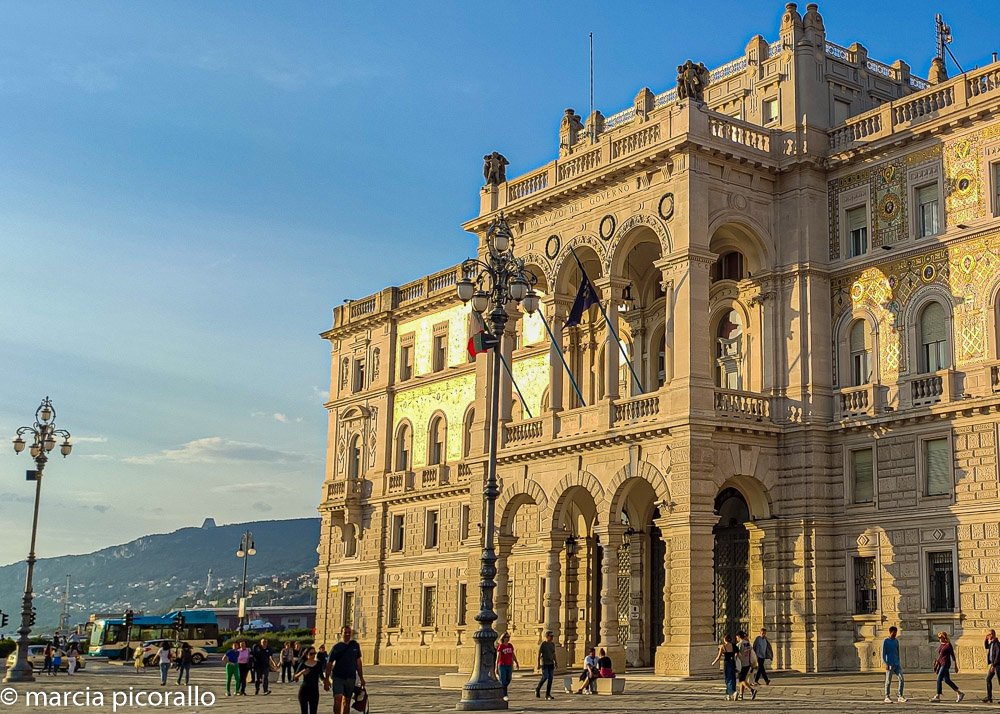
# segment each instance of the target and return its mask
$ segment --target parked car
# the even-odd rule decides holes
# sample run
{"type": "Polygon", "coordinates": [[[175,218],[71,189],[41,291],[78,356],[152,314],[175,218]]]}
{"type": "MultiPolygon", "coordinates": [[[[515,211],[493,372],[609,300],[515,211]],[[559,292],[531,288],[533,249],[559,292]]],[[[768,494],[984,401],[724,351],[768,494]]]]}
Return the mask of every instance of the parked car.
{"type": "MultiPolygon", "coordinates": [[[[146,666],[152,666],[157,655],[160,649],[166,644],[170,649],[175,662],[180,658],[181,647],[181,643],[168,639],[160,639],[147,641],[142,644],[143,650],[142,660],[146,666]]],[[[192,646],[192,660],[193,664],[199,664],[205,661],[208,657],[208,651],[201,647],[192,646]]]]}
{"type": "MultiPolygon", "coordinates": [[[[28,645],[28,662],[34,671],[41,671],[44,667],[44,652],[47,645],[28,645]]],[[[62,659],[59,670],[64,672],[68,671],[69,664],[66,652],[58,649],[58,653],[62,659]]],[[[17,652],[16,650],[7,657],[7,669],[9,670],[16,664],[17,652]]],[[[85,669],[85,664],[84,657],[78,654],[77,659],[78,669],[85,669]]]]}

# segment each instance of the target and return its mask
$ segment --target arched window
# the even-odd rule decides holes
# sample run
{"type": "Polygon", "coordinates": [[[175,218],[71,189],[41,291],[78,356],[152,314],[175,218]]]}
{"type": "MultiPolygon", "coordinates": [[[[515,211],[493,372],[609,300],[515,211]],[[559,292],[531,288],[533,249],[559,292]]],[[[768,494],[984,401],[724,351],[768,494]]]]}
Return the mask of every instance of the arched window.
{"type": "Polygon", "coordinates": [[[712,281],[725,280],[732,280],[737,281],[742,280],[748,276],[745,267],[746,262],[743,254],[737,251],[730,251],[722,254],[713,266],[711,277],[712,281]]]}
{"type": "Polygon", "coordinates": [[[362,469],[362,458],[361,439],[360,435],[354,435],[350,440],[347,457],[347,477],[354,480],[360,476],[362,469]]]}
{"type": "Polygon", "coordinates": [[[409,424],[404,422],[400,426],[397,431],[395,455],[395,471],[406,471],[410,469],[412,464],[411,458],[412,450],[412,430],[409,424]]]}
{"type": "Polygon", "coordinates": [[[871,381],[871,355],[872,349],[871,332],[868,328],[868,323],[862,319],[858,319],[852,325],[849,332],[850,366],[850,380],[851,386],[861,386],[867,384],[871,381]]]}
{"type": "Polygon", "coordinates": [[[446,424],[443,416],[438,415],[432,418],[429,427],[428,442],[427,461],[428,465],[438,465],[444,463],[445,455],[445,446],[446,424]]]}
{"type": "Polygon", "coordinates": [[[947,316],[944,306],[940,303],[935,301],[926,305],[920,313],[919,322],[919,368],[922,373],[936,372],[949,366],[947,324],[947,316]]]}
{"type": "Polygon", "coordinates": [[[475,418],[475,411],[473,408],[469,408],[466,412],[463,424],[463,449],[462,447],[463,458],[466,458],[470,455],[473,430],[473,425],[475,418]]]}
{"type": "Polygon", "coordinates": [[[520,401],[517,397],[513,397],[511,403],[511,422],[518,422],[524,420],[524,412],[523,407],[520,401]]]}
{"type": "Polygon", "coordinates": [[[737,310],[730,310],[719,323],[716,336],[717,384],[720,388],[738,390],[742,388],[741,366],[743,358],[744,347],[743,342],[744,332],[741,318],[737,310]]]}

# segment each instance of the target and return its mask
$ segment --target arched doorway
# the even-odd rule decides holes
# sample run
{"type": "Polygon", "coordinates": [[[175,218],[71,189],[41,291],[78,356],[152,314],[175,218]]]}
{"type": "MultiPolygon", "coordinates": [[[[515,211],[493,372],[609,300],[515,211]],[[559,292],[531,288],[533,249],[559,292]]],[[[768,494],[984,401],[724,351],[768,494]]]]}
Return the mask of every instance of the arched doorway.
{"type": "Polygon", "coordinates": [[[750,632],[749,574],[749,533],[745,525],[749,521],[750,515],[748,504],[741,492],[734,488],[726,488],[717,495],[715,502],[715,512],[719,517],[718,524],[713,528],[714,540],[714,607],[715,641],[719,642],[726,633],[732,636],[738,631],[750,632]]]}

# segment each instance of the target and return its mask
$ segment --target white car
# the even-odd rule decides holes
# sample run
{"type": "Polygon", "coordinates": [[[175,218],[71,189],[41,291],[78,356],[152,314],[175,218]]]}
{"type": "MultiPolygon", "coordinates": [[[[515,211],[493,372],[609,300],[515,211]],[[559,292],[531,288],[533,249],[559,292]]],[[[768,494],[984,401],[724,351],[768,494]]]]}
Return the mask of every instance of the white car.
{"type": "MultiPolygon", "coordinates": [[[[28,645],[28,662],[34,671],[40,671],[44,668],[45,652],[46,645],[28,645]]],[[[68,671],[69,664],[67,654],[63,651],[58,649],[58,654],[62,658],[59,668],[60,671],[68,671]]],[[[8,671],[16,664],[17,651],[16,650],[7,657],[7,667],[8,671]]],[[[78,669],[84,669],[85,664],[83,655],[77,655],[78,669]]]]}
{"type": "MultiPolygon", "coordinates": [[[[174,663],[179,660],[181,649],[180,644],[171,640],[160,639],[144,642],[142,646],[143,650],[142,660],[146,666],[151,666],[159,663],[154,661],[160,649],[165,645],[170,648],[174,663]]],[[[208,652],[203,648],[192,645],[192,663],[197,665],[205,661],[208,657],[208,652]]]]}

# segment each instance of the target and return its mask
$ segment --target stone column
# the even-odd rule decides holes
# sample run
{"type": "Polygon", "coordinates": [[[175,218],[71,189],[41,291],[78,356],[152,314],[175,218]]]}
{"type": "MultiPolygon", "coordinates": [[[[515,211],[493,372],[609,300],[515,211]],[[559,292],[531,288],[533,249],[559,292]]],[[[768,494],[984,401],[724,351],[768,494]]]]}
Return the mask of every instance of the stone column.
{"type": "Polygon", "coordinates": [[[618,606],[619,602],[618,581],[618,550],[622,545],[623,526],[607,527],[599,533],[603,547],[602,574],[600,640],[599,647],[604,648],[613,662],[615,671],[625,671],[625,657],[624,648],[618,637],[618,606]]]}
{"type": "MultiPolygon", "coordinates": [[[[628,640],[624,645],[627,663],[634,663],[638,665],[644,665],[648,660],[648,652],[644,652],[644,634],[642,630],[642,624],[643,620],[632,616],[633,608],[638,608],[638,612],[643,612],[646,601],[643,574],[647,571],[643,567],[643,560],[648,549],[644,547],[646,534],[640,531],[631,535],[629,545],[630,557],[629,592],[629,618],[628,625],[629,635],[628,640]]],[[[627,596],[620,593],[620,597],[627,596]]]]}
{"type": "Polygon", "coordinates": [[[616,339],[616,335],[620,338],[618,305],[620,301],[623,281],[610,278],[603,278],[596,281],[595,285],[602,293],[604,306],[608,320],[605,333],[603,378],[605,386],[604,398],[613,400],[620,398],[619,381],[619,369],[622,358],[620,348],[616,339]]]}
{"type": "MultiPolygon", "coordinates": [[[[667,534],[670,522],[667,516],[662,516],[654,521],[660,532],[660,539],[664,545],[663,581],[664,585],[662,593],[651,593],[652,598],[661,597],[664,616],[662,631],[662,641],[659,646],[663,646],[670,642],[672,632],[670,621],[671,585],[670,550],[670,543],[667,534]]],[[[652,552],[649,557],[652,558],[652,552]]]]}
{"type": "MultiPolygon", "coordinates": [[[[674,368],[673,364],[674,360],[674,281],[669,277],[673,273],[659,263],[653,264],[662,270],[663,280],[661,284],[665,294],[665,318],[664,341],[664,384],[669,384],[673,378],[674,368]]],[[[659,345],[654,346],[658,352],[659,345]]]]}
{"type": "Polygon", "coordinates": [[[500,534],[497,537],[497,569],[495,599],[495,610],[497,614],[497,620],[494,626],[498,635],[502,635],[509,627],[510,618],[509,607],[509,579],[508,558],[517,539],[514,535],[500,534]]]}
{"type": "Polygon", "coordinates": [[[763,553],[764,531],[753,522],[744,523],[749,535],[749,551],[748,564],[749,568],[748,595],[750,612],[749,617],[750,634],[752,638],[761,626],[765,626],[765,601],[764,597],[765,575],[763,568],[763,553]]]}
{"type": "MultiPolygon", "coordinates": [[[[560,669],[567,665],[567,654],[561,639],[561,617],[562,601],[560,588],[561,578],[561,555],[565,542],[560,538],[553,538],[550,542],[548,554],[546,574],[545,609],[545,631],[552,631],[556,643],[557,661],[560,669]]],[[[530,662],[534,666],[535,662],[533,658],[530,662]]]]}
{"type": "Polygon", "coordinates": [[[561,339],[561,327],[566,318],[566,306],[552,298],[547,297],[544,309],[547,316],[548,324],[556,339],[549,344],[549,409],[553,412],[564,410],[563,386],[566,379],[565,369],[560,356],[562,344],[561,339]]]}

